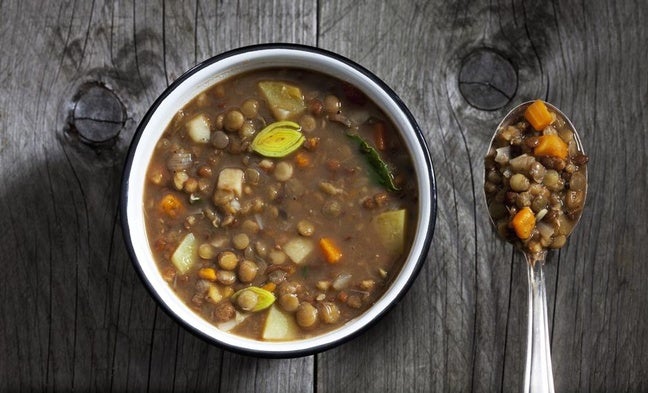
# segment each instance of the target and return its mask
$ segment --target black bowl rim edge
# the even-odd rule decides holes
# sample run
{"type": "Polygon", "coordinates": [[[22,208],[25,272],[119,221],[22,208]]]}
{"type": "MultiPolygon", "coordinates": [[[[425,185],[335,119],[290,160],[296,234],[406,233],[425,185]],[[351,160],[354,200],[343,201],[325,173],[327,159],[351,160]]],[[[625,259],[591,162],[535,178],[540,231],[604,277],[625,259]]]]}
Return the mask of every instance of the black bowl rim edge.
{"type": "Polygon", "coordinates": [[[402,300],[419,274],[426,259],[435,229],[437,212],[437,190],[434,171],[428,147],[420,127],[407,107],[396,93],[384,82],[370,71],[357,63],[341,55],[324,49],[300,44],[284,43],[275,43],[271,44],[259,44],[241,47],[220,53],[197,64],[184,73],[168,86],[156,99],[138,125],[130,144],[122,173],[119,211],[123,237],[130,259],[140,279],[158,305],[173,319],[191,333],[209,343],[239,354],[267,358],[295,358],[313,355],[340,345],[351,340],[368,330],[380,320],[398,303],[402,300]],[[137,260],[131,239],[127,213],[129,177],[135,152],[143,132],[151,117],[163,100],[185,80],[200,70],[226,58],[248,52],[269,49],[284,49],[310,52],[329,57],[342,62],[360,72],[387,93],[405,115],[412,126],[424,155],[429,175],[431,213],[430,222],[423,245],[422,251],[410,276],[402,289],[391,303],[386,306],[375,318],[353,333],[334,341],[302,350],[274,352],[257,350],[235,346],[216,340],[190,325],[174,313],[161,298],[149,282],[137,260]]]}

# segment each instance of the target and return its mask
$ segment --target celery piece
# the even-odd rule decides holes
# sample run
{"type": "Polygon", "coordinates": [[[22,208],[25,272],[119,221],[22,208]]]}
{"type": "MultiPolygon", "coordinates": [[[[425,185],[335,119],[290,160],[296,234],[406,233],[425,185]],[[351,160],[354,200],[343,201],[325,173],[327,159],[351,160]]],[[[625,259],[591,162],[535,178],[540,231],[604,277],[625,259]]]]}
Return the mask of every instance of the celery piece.
{"type": "Polygon", "coordinates": [[[186,274],[192,267],[197,259],[197,241],[192,233],[188,233],[180,243],[172,255],[171,260],[174,265],[180,274],[186,274]]]}
{"type": "Polygon", "coordinates": [[[406,220],[406,209],[401,209],[399,210],[388,211],[378,214],[372,221],[374,228],[381,242],[387,250],[395,254],[400,254],[404,251],[406,220]]]}
{"type": "Polygon", "coordinates": [[[294,118],[305,110],[306,108],[301,90],[297,87],[280,81],[261,81],[258,85],[272,112],[277,120],[282,120],[294,118]]]}

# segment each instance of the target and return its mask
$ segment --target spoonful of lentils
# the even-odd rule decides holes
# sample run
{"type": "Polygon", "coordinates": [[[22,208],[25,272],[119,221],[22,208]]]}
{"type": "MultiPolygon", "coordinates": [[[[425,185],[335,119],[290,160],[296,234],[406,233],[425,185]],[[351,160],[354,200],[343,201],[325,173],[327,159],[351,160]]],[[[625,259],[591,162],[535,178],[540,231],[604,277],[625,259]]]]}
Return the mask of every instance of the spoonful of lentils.
{"type": "Polygon", "coordinates": [[[547,251],[563,247],[581,216],[587,193],[587,163],[589,159],[585,153],[579,136],[570,120],[555,106],[540,100],[522,103],[507,114],[498,126],[492,139],[485,160],[485,173],[484,190],[490,217],[498,234],[524,253],[528,268],[529,312],[524,392],[554,392],[549,340],[545,281],[542,269],[547,251]]]}

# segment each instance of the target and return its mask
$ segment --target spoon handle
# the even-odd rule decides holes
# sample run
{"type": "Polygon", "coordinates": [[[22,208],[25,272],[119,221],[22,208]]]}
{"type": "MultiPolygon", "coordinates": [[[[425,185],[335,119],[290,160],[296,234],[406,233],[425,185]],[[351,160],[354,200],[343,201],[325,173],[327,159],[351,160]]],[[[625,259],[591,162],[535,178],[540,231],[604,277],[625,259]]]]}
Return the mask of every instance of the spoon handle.
{"type": "Polygon", "coordinates": [[[545,280],[542,267],[545,261],[528,259],[528,280],[529,306],[527,352],[524,392],[543,392],[554,393],[554,388],[550,348],[550,340],[548,332],[548,324],[545,280]]]}

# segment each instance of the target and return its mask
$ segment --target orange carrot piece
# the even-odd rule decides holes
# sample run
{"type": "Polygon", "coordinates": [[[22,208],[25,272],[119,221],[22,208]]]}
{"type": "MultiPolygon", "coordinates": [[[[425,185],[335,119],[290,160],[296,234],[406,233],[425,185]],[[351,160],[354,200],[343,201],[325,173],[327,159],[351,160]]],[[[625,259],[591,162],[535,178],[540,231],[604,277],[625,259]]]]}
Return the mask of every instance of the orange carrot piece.
{"type": "Polygon", "coordinates": [[[516,234],[520,239],[524,240],[529,238],[535,226],[536,222],[535,216],[532,210],[528,207],[524,207],[523,209],[519,210],[513,218],[511,224],[516,234]]]}
{"type": "Polygon", "coordinates": [[[178,197],[173,194],[166,194],[161,200],[159,205],[162,211],[170,217],[174,218],[184,209],[184,205],[178,197]]]}
{"type": "Polygon", "coordinates": [[[524,114],[525,119],[531,124],[534,129],[538,131],[542,130],[551,124],[553,120],[553,117],[549,111],[545,103],[541,100],[537,100],[527,107],[524,114]]]}
{"type": "Polygon", "coordinates": [[[341,259],[343,255],[341,251],[336,245],[333,239],[325,237],[320,239],[319,244],[320,248],[324,254],[325,258],[327,262],[333,264],[338,263],[341,259]]]}
{"type": "Polygon", "coordinates": [[[202,279],[204,279],[210,281],[216,281],[217,277],[217,273],[216,273],[215,269],[208,267],[204,268],[201,268],[198,272],[198,276],[202,279]]]}
{"type": "Polygon", "coordinates": [[[534,150],[534,156],[548,156],[566,159],[568,155],[568,146],[558,135],[552,134],[547,135],[543,135],[538,138],[538,143],[534,150]]]}
{"type": "Polygon", "coordinates": [[[267,282],[269,283],[264,284],[261,288],[266,290],[273,293],[276,288],[276,284],[272,282],[267,282]]]}
{"type": "Polygon", "coordinates": [[[310,156],[304,152],[299,152],[295,157],[295,162],[298,167],[303,168],[310,166],[311,160],[310,161],[310,156]]]}
{"type": "Polygon", "coordinates": [[[373,129],[373,133],[375,145],[377,150],[382,151],[386,150],[386,133],[385,126],[383,122],[375,122],[373,129]]]}

